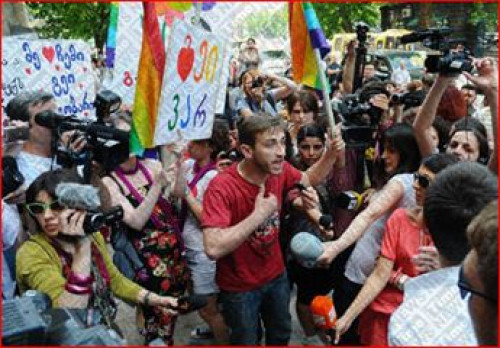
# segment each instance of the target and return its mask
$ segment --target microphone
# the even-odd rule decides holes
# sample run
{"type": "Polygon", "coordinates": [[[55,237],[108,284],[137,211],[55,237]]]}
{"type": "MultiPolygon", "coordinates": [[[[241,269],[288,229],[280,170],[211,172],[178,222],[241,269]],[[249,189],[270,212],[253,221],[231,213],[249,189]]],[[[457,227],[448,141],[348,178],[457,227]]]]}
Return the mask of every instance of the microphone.
{"type": "Polygon", "coordinates": [[[74,209],[79,209],[88,211],[88,212],[84,219],[83,228],[85,234],[91,234],[99,230],[102,226],[114,223],[123,219],[123,208],[120,206],[114,207],[106,213],[98,212],[101,204],[98,189],[94,186],[75,183],[61,183],[56,186],[55,192],[59,201],[63,206],[74,209]]]}
{"type": "Polygon", "coordinates": [[[291,252],[297,260],[301,265],[307,268],[315,268],[317,258],[323,253],[324,249],[323,245],[320,239],[312,234],[307,232],[300,232],[292,238],[290,245],[291,252]]]}
{"type": "Polygon", "coordinates": [[[39,125],[44,127],[53,129],[59,126],[64,122],[72,121],[73,122],[82,122],[74,117],[61,115],[49,110],[46,110],[35,115],[35,122],[39,125]]]}
{"type": "Polygon", "coordinates": [[[59,202],[64,206],[75,209],[88,210],[97,210],[101,205],[98,188],[90,185],[86,185],[75,183],[59,183],[56,188],[55,193],[58,198],[59,202]]]}
{"type": "Polygon", "coordinates": [[[330,296],[321,295],[314,297],[310,305],[310,309],[313,317],[314,326],[320,329],[325,330],[326,334],[333,339],[335,336],[335,326],[337,317],[334,305],[332,300],[330,296]]]}
{"type": "Polygon", "coordinates": [[[336,206],[339,208],[344,209],[351,211],[357,211],[361,206],[363,202],[363,200],[362,196],[358,193],[354,191],[344,191],[339,194],[335,199],[336,206]]]}
{"type": "Polygon", "coordinates": [[[201,295],[192,294],[192,295],[180,297],[178,300],[178,305],[175,309],[181,314],[186,314],[195,311],[199,310],[207,305],[207,296],[201,295]]]}

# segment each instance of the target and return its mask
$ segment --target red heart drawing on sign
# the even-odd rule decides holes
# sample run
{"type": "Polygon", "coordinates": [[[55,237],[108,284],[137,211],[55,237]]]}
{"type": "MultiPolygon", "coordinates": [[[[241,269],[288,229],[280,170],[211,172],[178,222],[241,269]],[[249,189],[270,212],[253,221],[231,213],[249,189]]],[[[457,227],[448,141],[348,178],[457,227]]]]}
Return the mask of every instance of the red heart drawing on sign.
{"type": "Polygon", "coordinates": [[[60,71],[60,66],[58,65],[56,65],[55,68],[57,71],[60,71]]]}
{"type": "Polygon", "coordinates": [[[31,74],[31,69],[29,68],[25,68],[25,72],[29,75],[31,74]]]}
{"type": "Polygon", "coordinates": [[[187,79],[192,69],[194,62],[194,50],[190,47],[192,40],[190,35],[186,35],[185,42],[187,42],[187,47],[183,47],[179,52],[177,64],[177,70],[180,77],[183,82],[187,79]]]}
{"type": "Polygon", "coordinates": [[[45,58],[51,63],[54,57],[55,53],[55,51],[53,47],[49,46],[50,47],[43,47],[42,49],[42,53],[45,58]]]}

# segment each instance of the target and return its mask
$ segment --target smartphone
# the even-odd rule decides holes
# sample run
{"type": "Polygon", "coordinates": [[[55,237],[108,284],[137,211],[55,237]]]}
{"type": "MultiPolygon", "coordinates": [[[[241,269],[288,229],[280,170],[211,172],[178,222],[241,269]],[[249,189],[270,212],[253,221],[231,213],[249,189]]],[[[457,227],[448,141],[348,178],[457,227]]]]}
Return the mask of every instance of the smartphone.
{"type": "Polygon", "coordinates": [[[296,188],[300,190],[301,191],[308,189],[303,185],[304,184],[298,183],[294,185],[294,188],[296,188]]]}

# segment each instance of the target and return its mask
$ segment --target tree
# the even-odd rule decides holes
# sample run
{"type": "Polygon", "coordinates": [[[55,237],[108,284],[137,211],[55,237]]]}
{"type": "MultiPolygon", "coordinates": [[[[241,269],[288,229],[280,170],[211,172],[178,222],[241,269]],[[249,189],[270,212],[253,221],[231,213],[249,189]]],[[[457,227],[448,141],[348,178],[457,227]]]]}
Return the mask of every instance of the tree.
{"type": "Polygon", "coordinates": [[[313,3],[316,14],[324,32],[327,38],[330,38],[333,34],[341,32],[354,32],[353,25],[357,22],[362,21],[371,27],[380,27],[380,4],[366,3],[313,3]]]}
{"type": "Polygon", "coordinates": [[[44,20],[46,24],[38,31],[41,37],[48,38],[81,39],[85,40],[94,39],[97,48],[102,49],[106,40],[107,28],[109,23],[110,3],[95,3],[28,3],[28,8],[32,16],[44,20]]]}
{"type": "Polygon", "coordinates": [[[288,36],[288,11],[286,5],[285,7],[274,11],[270,11],[264,10],[253,13],[245,17],[242,23],[243,29],[243,37],[252,37],[279,38],[286,39],[288,36]]]}
{"type": "Polygon", "coordinates": [[[473,3],[469,20],[471,24],[476,25],[480,22],[484,22],[486,31],[489,32],[498,32],[498,5],[495,1],[495,3],[473,3]]]}

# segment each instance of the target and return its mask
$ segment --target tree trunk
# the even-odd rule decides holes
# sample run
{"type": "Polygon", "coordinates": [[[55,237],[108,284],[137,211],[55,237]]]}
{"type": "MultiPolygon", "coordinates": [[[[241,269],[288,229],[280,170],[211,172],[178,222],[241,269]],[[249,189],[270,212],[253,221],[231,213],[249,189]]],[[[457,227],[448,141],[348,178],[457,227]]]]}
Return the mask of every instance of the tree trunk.
{"type": "Polygon", "coordinates": [[[420,3],[419,16],[419,27],[422,28],[429,28],[433,25],[432,20],[432,3],[420,3]]]}

